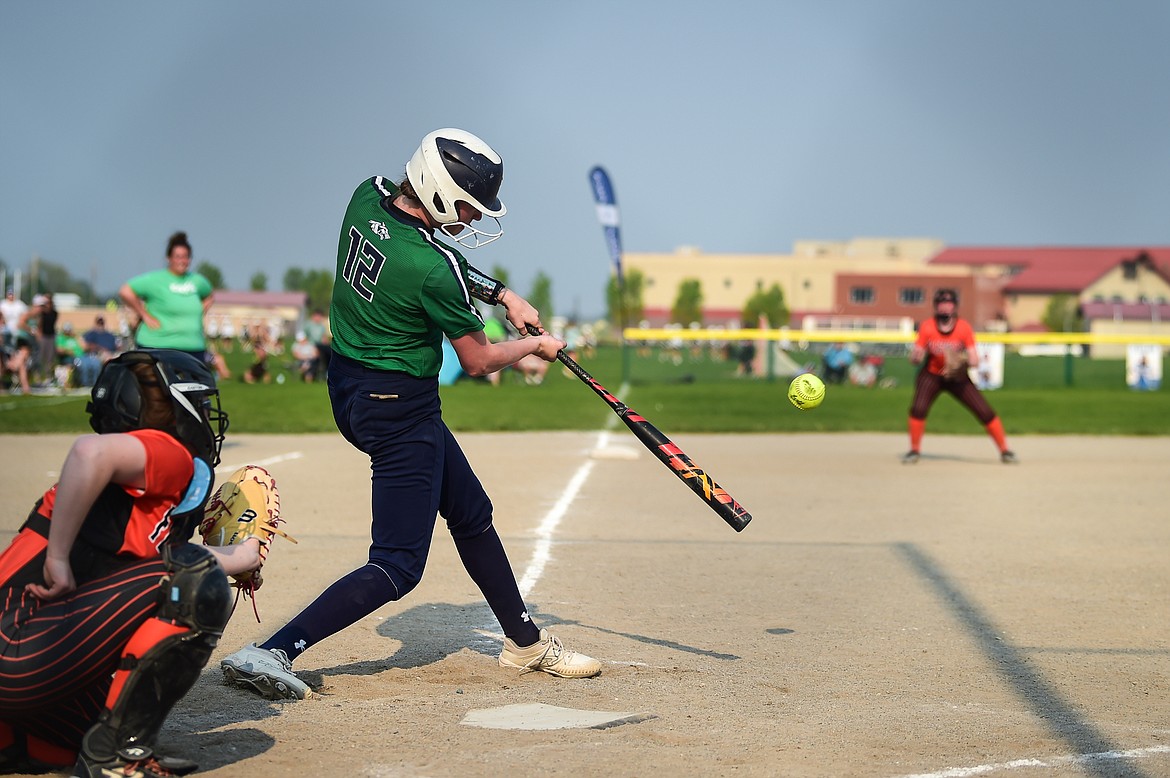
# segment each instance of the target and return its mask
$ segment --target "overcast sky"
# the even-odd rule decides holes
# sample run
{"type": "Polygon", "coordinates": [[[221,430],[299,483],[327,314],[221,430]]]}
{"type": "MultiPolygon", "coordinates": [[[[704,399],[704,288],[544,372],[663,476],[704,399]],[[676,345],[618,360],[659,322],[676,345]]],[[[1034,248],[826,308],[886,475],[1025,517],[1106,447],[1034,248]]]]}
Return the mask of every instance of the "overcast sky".
{"type": "Polygon", "coordinates": [[[539,270],[552,277],[557,314],[601,314],[609,261],[587,179],[592,165],[606,166],[616,187],[626,251],[665,252],[686,244],[707,252],[787,253],[794,240],[886,236],[939,238],[952,245],[1170,245],[1170,3],[1163,0],[847,0],[502,2],[273,2],[269,0],[177,2],[3,0],[0,4],[0,260],[26,269],[33,254],[66,265],[107,293],[133,274],[163,266],[167,235],[188,230],[196,259],[220,266],[231,288],[246,288],[252,274],[263,270],[276,290],[288,266],[333,269],[341,216],[355,186],[373,173],[398,178],[423,134],[445,125],[467,129],[489,141],[505,158],[505,237],[467,257],[482,269],[505,266],[523,295],[539,270]]]}

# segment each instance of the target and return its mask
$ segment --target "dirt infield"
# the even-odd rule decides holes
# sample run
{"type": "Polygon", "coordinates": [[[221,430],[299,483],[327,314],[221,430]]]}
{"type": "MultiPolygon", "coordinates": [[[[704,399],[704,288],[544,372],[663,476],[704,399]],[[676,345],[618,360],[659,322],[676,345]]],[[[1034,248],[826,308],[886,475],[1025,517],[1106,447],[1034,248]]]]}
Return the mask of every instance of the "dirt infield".
{"type": "MultiPolygon", "coordinates": [[[[242,602],[210,667],[168,720],[161,738],[165,750],[200,761],[207,775],[508,776],[568,775],[821,776],[1170,776],[1170,529],[1165,484],[1170,438],[1031,437],[1014,440],[1022,465],[1001,466],[987,438],[927,436],[921,463],[901,466],[902,435],[688,435],[675,440],[755,515],[752,525],[736,535],[647,453],[634,460],[592,457],[599,433],[469,434],[460,439],[496,504],[496,521],[537,621],[606,665],[601,678],[574,682],[498,668],[499,628],[461,567],[440,521],[426,576],[414,593],[305,653],[297,667],[322,696],[305,702],[270,703],[222,685],[217,660],[248,642],[264,639],[335,579],[363,562],[368,538],[368,464],[337,436],[234,436],[223,464],[266,463],[278,479],[296,546],[277,541],[258,602],[262,625],[242,602]],[[643,720],[603,729],[494,730],[460,724],[466,713],[520,702],[648,715],[643,720]]],[[[53,481],[70,437],[5,435],[1,531],[15,531],[36,495],[53,481]]],[[[612,441],[634,451],[632,438],[614,431],[612,441]]]]}

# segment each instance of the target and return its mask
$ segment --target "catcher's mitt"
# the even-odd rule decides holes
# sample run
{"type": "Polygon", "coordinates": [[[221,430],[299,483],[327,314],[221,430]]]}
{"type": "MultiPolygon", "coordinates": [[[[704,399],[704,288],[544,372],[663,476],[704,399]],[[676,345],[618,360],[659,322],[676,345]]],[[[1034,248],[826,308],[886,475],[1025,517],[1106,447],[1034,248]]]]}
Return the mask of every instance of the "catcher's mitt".
{"type": "Polygon", "coordinates": [[[954,380],[959,378],[967,371],[968,365],[967,353],[965,349],[952,349],[944,352],[944,357],[945,361],[942,372],[942,376],[949,380],[954,380]]]}
{"type": "MultiPolygon", "coordinates": [[[[279,535],[296,544],[295,539],[279,528],[284,521],[280,514],[280,501],[275,479],[267,470],[259,466],[249,465],[237,469],[222,483],[206,505],[199,531],[206,546],[226,546],[241,543],[252,537],[259,539],[259,551],[262,567],[266,559],[273,536],[279,535]]],[[[252,597],[263,581],[259,567],[255,570],[233,575],[234,584],[245,597],[252,597]]]]}

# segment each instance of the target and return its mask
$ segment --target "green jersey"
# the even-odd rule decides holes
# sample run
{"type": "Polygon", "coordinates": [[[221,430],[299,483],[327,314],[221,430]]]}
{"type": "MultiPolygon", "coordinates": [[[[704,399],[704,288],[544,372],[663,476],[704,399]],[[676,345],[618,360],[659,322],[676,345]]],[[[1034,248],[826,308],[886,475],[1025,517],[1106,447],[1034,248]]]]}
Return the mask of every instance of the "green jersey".
{"type": "Polygon", "coordinates": [[[203,301],[214,292],[209,280],[196,272],[178,276],[165,269],[142,274],[131,279],[127,284],[143,302],[147,312],[159,321],[160,326],[155,330],[141,323],[136,332],[137,345],[144,348],[166,348],[187,351],[200,351],[206,348],[203,324],[203,301]]]}
{"type": "Polygon", "coordinates": [[[425,223],[389,205],[398,189],[384,177],[374,177],[360,184],[349,203],[341,230],[330,315],[334,351],[374,369],[398,371],[422,378],[436,377],[442,364],[442,335],[452,339],[484,329],[484,322],[472,299],[467,262],[460,253],[437,240],[425,223]]]}

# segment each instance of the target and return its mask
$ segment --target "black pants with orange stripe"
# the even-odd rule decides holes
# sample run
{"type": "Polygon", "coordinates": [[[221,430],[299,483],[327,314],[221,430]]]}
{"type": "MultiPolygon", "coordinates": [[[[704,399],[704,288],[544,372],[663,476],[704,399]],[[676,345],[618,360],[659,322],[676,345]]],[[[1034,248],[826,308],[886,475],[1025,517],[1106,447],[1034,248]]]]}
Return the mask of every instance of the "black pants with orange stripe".
{"type": "MultiPolygon", "coordinates": [[[[22,736],[76,752],[85,733],[103,710],[122,653],[134,634],[159,610],[159,584],[167,568],[161,557],[130,565],[104,577],[85,583],[63,599],[42,603],[16,586],[0,590],[0,749],[8,745],[2,741],[22,736]]],[[[30,744],[29,753],[36,756],[30,744]]]]}
{"type": "Polygon", "coordinates": [[[918,372],[915,384],[915,390],[909,414],[911,418],[922,420],[926,419],[930,409],[939,395],[944,391],[954,396],[956,400],[970,411],[984,426],[996,418],[996,413],[980,391],[964,372],[957,378],[949,380],[923,369],[918,372]]]}

